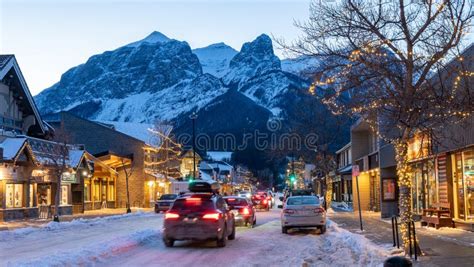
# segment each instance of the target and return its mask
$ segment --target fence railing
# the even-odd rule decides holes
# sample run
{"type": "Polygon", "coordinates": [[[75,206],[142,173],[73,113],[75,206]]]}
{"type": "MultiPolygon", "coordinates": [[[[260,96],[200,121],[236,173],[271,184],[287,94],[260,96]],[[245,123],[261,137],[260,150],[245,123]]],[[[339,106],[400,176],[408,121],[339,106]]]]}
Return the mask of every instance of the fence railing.
{"type": "MultiPolygon", "coordinates": [[[[409,254],[411,259],[413,256],[416,262],[419,254],[421,255],[421,251],[418,251],[418,243],[416,235],[415,224],[416,223],[412,220],[409,221],[405,223],[407,228],[408,233],[409,247],[409,254]]],[[[399,227],[402,223],[398,222],[397,216],[392,216],[391,221],[392,225],[393,247],[397,246],[397,248],[400,248],[399,233],[399,227]]]]}

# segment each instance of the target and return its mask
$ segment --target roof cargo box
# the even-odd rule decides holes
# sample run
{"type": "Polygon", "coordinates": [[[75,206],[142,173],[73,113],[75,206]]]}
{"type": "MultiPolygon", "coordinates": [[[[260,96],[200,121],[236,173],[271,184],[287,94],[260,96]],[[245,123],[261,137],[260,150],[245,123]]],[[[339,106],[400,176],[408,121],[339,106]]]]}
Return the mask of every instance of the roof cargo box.
{"type": "Polygon", "coordinates": [[[194,181],[189,183],[189,191],[198,193],[199,192],[208,192],[215,193],[220,189],[220,185],[217,182],[213,181],[196,180],[194,181]]]}

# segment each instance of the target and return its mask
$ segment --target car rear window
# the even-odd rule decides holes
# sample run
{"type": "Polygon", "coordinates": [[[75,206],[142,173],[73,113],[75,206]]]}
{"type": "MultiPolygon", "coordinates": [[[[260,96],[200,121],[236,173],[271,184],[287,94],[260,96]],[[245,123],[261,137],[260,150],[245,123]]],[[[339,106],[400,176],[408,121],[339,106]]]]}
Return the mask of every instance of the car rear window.
{"type": "Polygon", "coordinates": [[[247,201],[245,199],[239,198],[227,198],[225,199],[228,205],[233,206],[244,206],[248,205],[247,201]]]}
{"type": "Polygon", "coordinates": [[[314,197],[300,197],[296,198],[289,198],[287,202],[287,205],[316,205],[320,204],[318,199],[314,197]]]}
{"type": "Polygon", "coordinates": [[[194,212],[198,211],[202,211],[212,209],[214,208],[214,205],[211,199],[200,199],[196,198],[196,199],[192,198],[194,199],[187,198],[189,199],[179,199],[175,201],[172,207],[172,209],[177,210],[186,210],[194,212]]]}
{"type": "Polygon", "coordinates": [[[177,195],[175,194],[164,194],[166,195],[162,195],[160,198],[160,200],[172,200],[176,199],[177,195]]]}

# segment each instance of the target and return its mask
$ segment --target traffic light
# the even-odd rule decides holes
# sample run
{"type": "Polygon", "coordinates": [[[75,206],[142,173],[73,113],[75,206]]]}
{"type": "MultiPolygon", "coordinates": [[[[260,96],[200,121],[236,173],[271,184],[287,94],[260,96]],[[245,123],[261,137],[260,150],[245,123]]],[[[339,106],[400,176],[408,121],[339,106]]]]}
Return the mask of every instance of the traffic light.
{"type": "Polygon", "coordinates": [[[297,176],[293,173],[289,175],[290,181],[291,182],[293,183],[295,181],[296,177],[297,176]]]}

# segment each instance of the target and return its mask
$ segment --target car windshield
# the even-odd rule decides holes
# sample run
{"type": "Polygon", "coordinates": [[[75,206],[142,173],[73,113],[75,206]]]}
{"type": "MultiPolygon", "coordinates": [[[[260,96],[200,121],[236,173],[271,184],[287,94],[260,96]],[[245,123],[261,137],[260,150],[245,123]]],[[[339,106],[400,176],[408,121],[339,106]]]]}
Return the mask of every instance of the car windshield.
{"type": "Polygon", "coordinates": [[[164,194],[166,195],[162,195],[160,198],[160,200],[172,200],[176,199],[177,195],[175,194],[164,194]]]}
{"type": "Polygon", "coordinates": [[[214,204],[213,204],[212,200],[208,199],[194,198],[188,198],[186,199],[179,199],[175,201],[172,207],[173,210],[187,210],[192,212],[201,211],[212,209],[214,208],[214,204]]]}
{"type": "Polygon", "coordinates": [[[225,199],[228,205],[233,206],[247,206],[248,204],[246,200],[241,198],[227,198],[225,199]]]}
{"type": "Polygon", "coordinates": [[[314,197],[298,197],[294,198],[289,198],[287,202],[287,205],[318,205],[320,204],[318,199],[314,197]]]}

